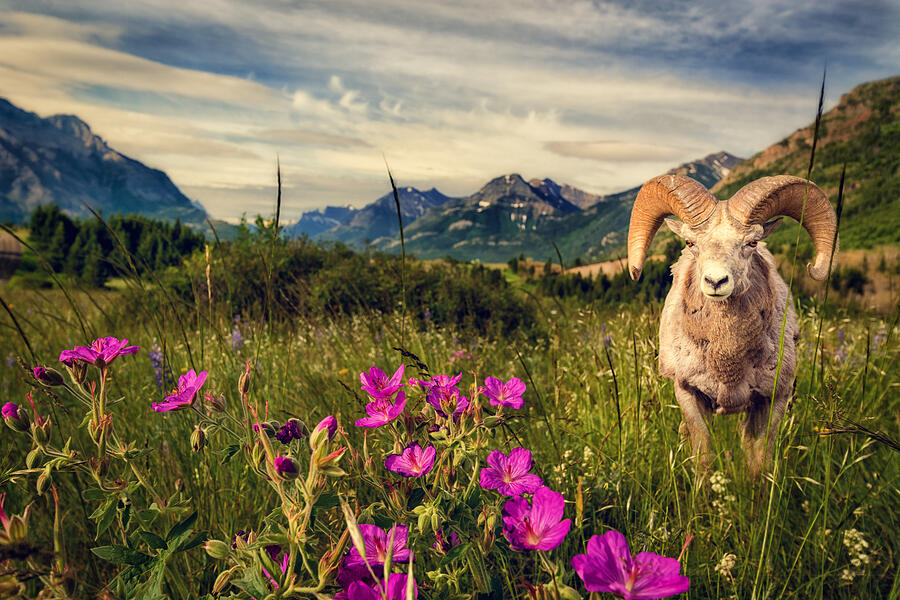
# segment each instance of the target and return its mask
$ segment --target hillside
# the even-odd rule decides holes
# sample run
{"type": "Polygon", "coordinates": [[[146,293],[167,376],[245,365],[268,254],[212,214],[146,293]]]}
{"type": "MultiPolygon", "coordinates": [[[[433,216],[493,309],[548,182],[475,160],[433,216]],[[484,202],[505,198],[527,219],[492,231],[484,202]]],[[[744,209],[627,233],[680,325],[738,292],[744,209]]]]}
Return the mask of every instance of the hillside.
{"type": "Polygon", "coordinates": [[[107,215],[118,213],[136,213],[151,217],[201,224],[206,218],[206,212],[183,195],[164,172],[151,168],[110,148],[103,139],[95,135],[87,124],[72,115],[59,115],[43,118],[21,109],[0,98],[0,221],[23,223],[35,208],[42,205],[55,204],[67,214],[79,217],[90,216],[86,204],[107,215]]]}
{"type": "MultiPolygon", "coordinates": [[[[815,161],[811,179],[836,201],[842,164],[846,163],[845,206],[841,223],[841,249],[872,248],[879,245],[900,243],[900,76],[863,84],[843,96],[837,106],[823,115],[815,161]]],[[[712,189],[719,198],[727,198],[745,184],[761,176],[787,174],[806,177],[815,124],[810,124],[738,165],[712,189]]],[[[796,239],[796,225],[792,224],[775,233],[770,245],[775,247],[796,239]]]]}

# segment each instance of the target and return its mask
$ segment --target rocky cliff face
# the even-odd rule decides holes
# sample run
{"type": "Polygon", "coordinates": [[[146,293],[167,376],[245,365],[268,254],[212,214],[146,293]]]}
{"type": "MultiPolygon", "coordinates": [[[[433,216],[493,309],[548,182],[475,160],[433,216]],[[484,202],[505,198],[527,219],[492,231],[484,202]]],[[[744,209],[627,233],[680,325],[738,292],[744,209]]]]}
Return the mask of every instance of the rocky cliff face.
{"type": "Polygon", "coordinates": [[[89,126],[75,116],[60,115],[44,118],[20,109],[7,101],[0,98],[0,221],[24,222],[36,206],[53,203],[72,216],[90,216],[87,205],[107,215],[117,213],[137,213],[152,217],[201,223],[207,216],[205,211],[182,194],[164,172],[151,168],[110,148],[103,139],[93,134],[89,126]]]}

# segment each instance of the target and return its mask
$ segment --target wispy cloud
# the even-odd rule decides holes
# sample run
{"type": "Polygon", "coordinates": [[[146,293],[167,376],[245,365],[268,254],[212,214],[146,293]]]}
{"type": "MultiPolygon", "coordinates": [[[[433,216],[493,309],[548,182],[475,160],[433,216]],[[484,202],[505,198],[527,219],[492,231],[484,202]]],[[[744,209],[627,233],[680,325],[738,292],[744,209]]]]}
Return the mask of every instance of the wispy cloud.
{"type": "Polygon", "coordinates": [[[113,146],[163,170],[217,216],[233,218],[251,207],[267,207],[276,153],[293,192],[286,217],[325,203],[367,203],[385,191],[384,158],[403,184],[438,188],[450,194],[469,194],[490,177],[510,171],[554,179],[602,193],[628,188],[681,162],[721,149],[749,156],[811,120],[822,64],[829,61],[829,101],[861,81],[894,74],[900,58],[898,7],[890,1],[808,0],[743,3],[701,0],[679,8],[659,1],[513,0],[447,2],[388,0],[309,1],[151,0],[139,3],[111,3],[101,0],[43,3],[9,0],[14,11],[0,15],[0,94],[37,113],[70,112],[81,116],[113,146]]]}

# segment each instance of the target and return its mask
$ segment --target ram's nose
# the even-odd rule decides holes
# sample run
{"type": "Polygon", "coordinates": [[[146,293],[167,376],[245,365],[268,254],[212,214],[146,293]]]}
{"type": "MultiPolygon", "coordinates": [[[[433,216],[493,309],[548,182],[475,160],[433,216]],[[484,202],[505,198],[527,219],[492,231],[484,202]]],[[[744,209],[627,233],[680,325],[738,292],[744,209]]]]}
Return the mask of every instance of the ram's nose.
{"type": "Polygon", "coordinates": [[[715,279],[709,276],[704,276],[704,281],[715,291],[722,287],[729,281],[729,275],[725,275],[715,279]]]}

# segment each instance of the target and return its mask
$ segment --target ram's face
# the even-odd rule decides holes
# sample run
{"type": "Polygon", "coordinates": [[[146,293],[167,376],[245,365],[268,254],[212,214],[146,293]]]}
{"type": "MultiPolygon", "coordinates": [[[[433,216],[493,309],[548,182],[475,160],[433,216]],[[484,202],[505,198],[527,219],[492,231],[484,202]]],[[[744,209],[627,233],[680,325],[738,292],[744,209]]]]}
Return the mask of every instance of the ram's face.
{"type": "Polygon", "coordinates": [[[686,242],[687,250],[695,257],[695,275],[703,294],[708,298],[715,301],[723,301],[734,295],[739,295],[747,289],[752,259],[758,248],[758,243],[774,230],[780,219],[763,225],[742,225],[728,215],[726,211],[721,207],[700,227],[693,228],[681,222],[666,218],[667,225],[686,242]]]}

